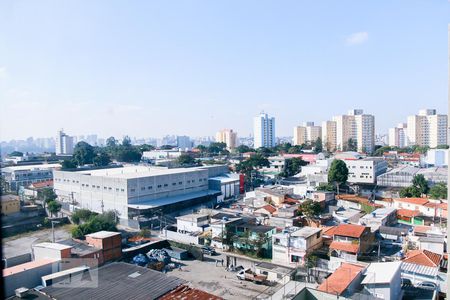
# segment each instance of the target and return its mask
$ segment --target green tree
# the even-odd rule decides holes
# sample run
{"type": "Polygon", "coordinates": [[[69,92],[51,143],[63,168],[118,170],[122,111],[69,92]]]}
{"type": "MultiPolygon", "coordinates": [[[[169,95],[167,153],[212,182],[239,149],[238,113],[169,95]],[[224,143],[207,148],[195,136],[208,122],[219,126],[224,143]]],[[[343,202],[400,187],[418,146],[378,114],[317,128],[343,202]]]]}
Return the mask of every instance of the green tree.
{"type": "Polygon", "coordinates": [[[107,138],[106,143],[106,147],[111,148],[115,148],[117,145],[117,141],[114,137],[110,136],[112,137],[107,138]]]}
{"type": "Polygon", "coordinates": [[[421,191],[415,186],[409,186],[411,187],[406,187],[401,189],[399,193],[400,197],[407,198],[412,198],[412,197],[416,198],[421,196],[421,191]]]}
{"type": "Polygon", "coordinates": [[[303,216],[307,219],[308,223],[309,222],[314,218],[318,216],[321,213],[322,209],[319,203],[315,201],[307,199],[302,203],[301,203],[297,212],[298,215],[303,216]]]}
{"type": "Polygon", "coordinates": [[[77,143],[74,149],[74,152],[73,157],[77,164],[77,165],[82,166],[86,164],[92,164],[95,156],[94,148],[89,144],[85,142],[81,142],[77,143]]]}
{"type": "Polygon", "coordinates": [[[58,213],[61,209],[61,204],[54,200],[50,200],[52,201],[47,202],[47,207],[52,216],[53,216],[58,213]]]}
{"type": "Polygon", "coordinates": [[[181,154],[177,159],[177,163],[182,166],[189,166],[197,164],[196,159],[191,156],[188,154],[181,154]]]}
{"type": "Polygon", "coordinates": [[[155,150],[155,147],[152,145],[146,144],[142,144],[144,145],[139,145],[138,148],[141,153],[142,153],[146,151],[151,151],[155,150]]]}
{"type": "Polygon", "coordinates": [[[444,183],[438,183],[436,184],[430,188],[429,195],[431,199],[438,199],[443,200],[447,199],[447,185],[444,183]]]}
{"type": "Polygon", "coordinates": [[[253,149],[246,145],[239,145],[239,146],[235,148],[236,152],[241,153],[254,152],[254,149],[253,149]]]}
{"type": "Polygon", "coordinates": [[[429,188],[428,183],[423,174],[418,174],[414,176],[412,181],[412,185],[417,188],[420,192],[422,194],[428,194],[429,188]]]}
{"type": "Polygon", "coordinates": [[[207,147],[203,145],[200,145],[196,146],[196,150],[197,148],[201,154],[202,155],[206,153],[207,153],[207,147]]]}
{"type": "Polygon", "coordinates": [[[130,137],[126,136],[125,136],[122,141],[122,146],[128,148],[132,146],[130,137]]]}
{"type": "Polygon", "coordinates": [[[88,222],[89,220],[97,215],[96,213],[91,211],[87,209],[79,209],[74,212],[71,217],[73,223],[78,224],[81,222],[88,222]]]}
{"type": "Polygon", "coordinates": [[[159,147],[159,149],[164,150],[170,150],[176,147],[172,145],[163,145],[159,147]]]}
{"type": "Polygon", "coordinates": [[[290,154],[301,154],[303,151],[302,152],[303,146],[299,145],[295,145],[291,147],[290,147],[287,152],[290,154]]]}
{"type": "Polygon", "coordinates": [[[268,157],[272,155],[276,154],[276,150],[275,152],[273,149],[265,147],[261,147],[257,149],[256,148],[256,152],[261,155],[265,157],[268,157]]]}
{"type": "Polygon", "coordinates": [[[38,198],[45,202],[47,202],[51,201],[56,200],[57,196],[54,191],[53,188],[44,188],[38,192],[38,198]]]}
{"type": "Polygon", "coordinates": [[[390,151],[394,150],[393,149],[392,147],[388,146],[385,146],[377,148],[374,152],[374,156],[383,156],[384,153],[390,151]]]}
{"type": "Polygon", "coordinates": [[[328,174],[328,181],[329,183],[333,183],[336,185],[336,189],[339,195],[339,186],[340,186],[346,183],[348,179],[348,169],[344,161],[337,159],[335,159],[331,164],[328,174]]]}
{"type": "Polygon", "coordinates": [[[356,141],[352,138],[348,139],[348,140],[346,145],[344,145],[344,149],[342,150],[347,151],[357,151],[357,146],[356,141]]]}
{"type": "Polygon", "coordinates": [[[449,145],[443,144],[441,145],[439,145],[435,148],[438,149],[449,149],[449,145]]]}
{"type": "Polygon", "coordinates": [[[220,153],[225,153],[229,152],[226,149],[226,143],[218,142],[214,142],[209,145],[207,149],[207,152],[212,155],[216,155],[220,153]]]}
{"type": "Polygon", "coordinates": [[[327,183],[327,184],[322,183],[317,187],[317,191],[329,191],[331,192],[335,190],[334,186],[331,184],[327,183]]]}
{"type": "Polygon", "coordinates": [[[77,162],[76,162],[72,159],[65,159],[67,160],[63,160],[63,163],[62,161],[61,166],[62,170],[73,169],[77,168],[77,162]]]}
{"type": "Polygon", "coordinates": [[[313,147],[316,154],[317,153],[321,153],[323,150],[323,145],[322,140],[319,136],[314,143],[313,147]]]}
{"type": "Polygon", "coordinates": [[[95,166],[106,166],[110,164],[111,162],[111,160],[110,155],[103,151],[101,151],[94,157],[93,162],[95,166]]]}
{"type": "Polygon", "coordinates": [[[285,170],[279,175],[283,177],[288,177],[293,176],[297,174],[301,171],[302,166],[308,165],[306,164],[308,163],[300,158],[292,158],[290,159],[286,159],[285,162],[285,170]]]}
{"type": "Polygon", "coordinates": [[[96,215],[83,224],[77,226],[73,228],[71,233],[74,238],[83,238],[87,234],[88,234],[104,230],[109,231],[117,231],[116,224],[117,226],[116,214],[112,211],[108,211],[102,214],[96,215]]]}

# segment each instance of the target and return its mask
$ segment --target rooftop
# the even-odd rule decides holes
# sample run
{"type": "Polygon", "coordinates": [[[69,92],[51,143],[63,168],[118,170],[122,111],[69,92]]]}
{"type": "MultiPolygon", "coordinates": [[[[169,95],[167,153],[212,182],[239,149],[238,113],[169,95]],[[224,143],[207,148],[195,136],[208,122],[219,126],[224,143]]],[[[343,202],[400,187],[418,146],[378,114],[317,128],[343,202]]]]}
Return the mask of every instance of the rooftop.
{"type": "Polygon", "coordinates": [[[90,170],[78,171],[76,172],[84,175],[98,177],[107,177],[114,178],[131,179],[136,178],[156,176],[176,174],[187,173],[191,173],[198,172],[205,169],[199,168],[176,168],[172,169],[157,167],[151,167],[138,165],[138,166],[132,165],[134,166],[127,166],[116,168],[109,168],[90,170]]]}
{"type": "Polygon", "coordinates": [[[191,299],[200,300],[219,300],[223,299],[223,298],[213,295],[204,291],[189,287],[190,286],[184,285],[182,285],[177,288],[166,294],[160,298],[158,299],[161,300],[176,300],[174,299],[185,300],[191,299]]]}
{"type": "Polygon", "coordinates": [[[259,269],[261,269],[268,270],[275,273],[285,275],[291,274],[294,270],[294,269],[270,263],[264,262],[259,262],[254,265],[259,269]]]}
{"type": "Polygon", "coordinates": [[[6,167],[2,168],[2,172],[25,171],[38,170],[43,170],[50,169],[59,168],[62,166],[59,164],[37,164],[35,165],[26,165],[14,166],[6,167]]]}
{"type": "Polygon", "coordinates": [[[8,194],[6,195],[1,195],[1,202],[8,202],[19,201],[19,197],[15,195],[8,194]]]}
{"type": "Polygon", "coordinates": [[[411,250],[407,252],[406,257],[403,261],[404,262],[408,263],[421,265],[431,267],[438,267],[442,258],[442,255],[426,250],[411,250]]]}
{"type": "Polygon", "coordinates": [[[62,286],[54,287],[50,286],[40,290],[51,297],[59,300],[72,299],[107,299],[111,300],[120,299],[133,299],[137,300],[156,299],[175,289],[181,285],[186,283],[185,281],[153,270],[122,262],[117,262],[103,266],[98,269],[98,286],[95,288],[84,288],[93,284],[89,280],[81,281],[76,287],[60,287],[62,286]]]}
{"type": "Polygon", "coordinates": [[[371,263],[365,271],[366,276],[362,282],[362,284],[377,284],[390,283],[398,272],[401,266],[401,262],[381,262],[379,263],[371,263]]]}
{"type": "Polygon", "coordinates": [[[181,220],[190,221],[192,222],[197,220],[201,218],[204,218],[209,216],[208,214],[192,213],[193,214],[188,214],[176,217],[177,220],[181,220]]]}
{"type": "Polygon", "coordinates": [[[359,244],[355,244],[347,242],[342,242],[334,241],[330,244],[329,248],[331,249],[348,252],[351,253],[357,253],[359,249],[359,244]]]}
{"type": "Polygon", "coordinates": [[[121,233],[119,232],[103,231],[99,231],[94,233],[88,234],[87,233],[86,237],[89,237],[101,239],[107,238],[119,235],[120,237],[121,235],[121,233]]]}
{"type": "Polygon", "coordinates": [[[356,265],[347,263],[343,263],[340,267],[323,282],[318,288],[319,291],[321,291],[336,295],[342,295],[348,287],[359,274],[364,270],[363,266],[356,265]]]}
{"type": "Polygon", "coordinates": [[[129,204],[128,206],[129,208],[145,210],[143,209],[150,209],[166,205],[180,202],[194,199],[202,197],[216,195],[220,194],[220,191],[210,190],[203,190],[201,191],[188,193],[170,197],[154,199],[145,200],[137,204],[129,204]]]}
{"type": "Polygon", "coordinates": [[[361,225],[347,224],[339,224],[335,230],[334,235],[346,236],[351,237],[358,238],[362,235],[366,228],[366,227],[361,225]]]}
{"type": "Polygon", "coordinates": [[[3,269],[3,275],[4,277],[20,273],[29,270],[57,262],[60,260],[56,259],[44,258],[46,259],[42,259],[33,261],[18,265],[8,268],[3,269]]]}
{"type": "Polygon", "coordinates": [[[424,198],[394,198],[393,201],[396,202],[400,202],[412,204],[417,205],[423,205],[429,202],[428,199],[424,198]]]}
{"type": "Polygon", "coordinates": [[[42,242],[44,243],[41,243],[33,245],[33,247],[42,248],[44,248],[56,250],[61,250],[70,249],[73,247],[64,244],[58,243],[42,242]]]}
{"type": "Polygon", "coordinates": [[[307,238],[320,232],[321,232],[321,230],[320,228],[308,227],[301,227],[299,230],[295,231],[291,234],[291,236],[307,238]]]}

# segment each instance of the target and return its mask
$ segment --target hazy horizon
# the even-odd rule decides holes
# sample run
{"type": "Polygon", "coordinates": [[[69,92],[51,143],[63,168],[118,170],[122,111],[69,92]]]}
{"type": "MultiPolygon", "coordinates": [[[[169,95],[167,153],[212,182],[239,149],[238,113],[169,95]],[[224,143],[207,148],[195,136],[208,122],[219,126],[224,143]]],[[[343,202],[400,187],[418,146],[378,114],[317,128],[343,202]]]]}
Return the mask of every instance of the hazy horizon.
{"type": "Polygon", "coordinates": [[[3,1],[0,5],[0,99],[2,110],[0,140],[25,139],[29,137],[52,137],[60,127],[70,135],[95,133],[102,137],[116,136],[159,137],[166,135],[212,136],[221,128],[232,128],[242,137],[251,134],[253,117],[263,110],[276,118],[276,136],[292,136],[293,127],[307,121],[322,122],[356,107],[376,116],[376,134],[386,134],[387,130],[423,108],[435,108],[440,114],[447,114],[448,50],[448,24],[450,20],[450,1],[410,1],[361,3],[353,1],[317,3],[246,1],[211,2],[207,1],[170,3],[166,1],[138,2],[105,1],[58,1],[3,1]]]}

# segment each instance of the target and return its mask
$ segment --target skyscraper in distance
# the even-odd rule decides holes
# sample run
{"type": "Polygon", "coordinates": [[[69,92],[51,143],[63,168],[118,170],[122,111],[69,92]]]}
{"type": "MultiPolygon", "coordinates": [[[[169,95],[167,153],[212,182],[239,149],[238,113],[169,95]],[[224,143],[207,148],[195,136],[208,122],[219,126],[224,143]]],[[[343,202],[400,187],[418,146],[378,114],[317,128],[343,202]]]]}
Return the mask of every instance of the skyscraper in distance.
{"type": "Polygon", "coordinates": [[[64,133],[63,129],[62,129],[57,132],[57,135],[55,141],[55,154],[58,155],[68,155],[73,154],[74,145],[73,144],[73,137],[69,136],[68,135],[64,133]]]}
{"type": "Polygon", "coordinates": [[[269,117],[267,113],[261,112],[258,116],[254,117],[254,148],[256,149],[262,147],[274,147],[276,143],[275,134],[275,117],[269,117]]]}
{"type": "Polygon", "coordinates": [[[216,142],[225,143],[227,147],[228,150],[232,150],[236,148],[237,144],[237,133],[235,132],[231,129],[225,129],[218,131],[216,134],[216,142]]]}

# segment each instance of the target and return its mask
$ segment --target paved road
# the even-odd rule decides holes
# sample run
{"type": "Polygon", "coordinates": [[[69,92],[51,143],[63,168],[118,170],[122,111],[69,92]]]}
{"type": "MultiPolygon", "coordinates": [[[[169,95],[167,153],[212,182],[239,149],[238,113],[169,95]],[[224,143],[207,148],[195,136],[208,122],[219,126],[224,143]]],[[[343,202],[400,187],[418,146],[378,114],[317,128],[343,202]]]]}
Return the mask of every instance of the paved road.
{"type": "MultiPolygon", "coordinates": [[[[15,236],[7,238],[2,240],[3,252],[3,256],[7,258],[16,256],[31,252],[32,245],[40,242],[52,241],[52,229],[44,229],[42,230],[36,231],[15,236]]],[[[64,226],[55,229],[55,241],[67,239],[71,237],[68,226],[64,226]]]]}

